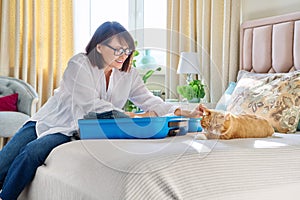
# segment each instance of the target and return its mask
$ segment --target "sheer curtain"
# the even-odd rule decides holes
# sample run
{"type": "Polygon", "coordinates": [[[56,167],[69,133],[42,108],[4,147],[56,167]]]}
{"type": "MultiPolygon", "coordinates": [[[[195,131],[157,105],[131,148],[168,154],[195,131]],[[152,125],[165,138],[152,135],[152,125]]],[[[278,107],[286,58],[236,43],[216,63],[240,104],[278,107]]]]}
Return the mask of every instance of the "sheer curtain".
{"type": "Polygon", "coordinates": [[[210,102],[216,103],[219,99],[230,81],[234,81],[238,71],[239,34],[240,16],[240,0],[168,0],[168,17],[167,21],[168,35],[168,48],[169,52],[167,56],[167,61],[166,86],[168,90],[166,94],[168,98],[174,98],[176,94],[176,89],[177,85],[185,84],[184,79],[176,74],[176,71],[179,59],[180,52],[187,51],[198,52],[200,61],[201,78],[207,86],[206,100],[210,102]]]}
{"type": "Polygon", "coordinates": [[[24,80],[33,86],[37,91],[39,95],[39,107],[51,96],[53,91],[58,85],[68,60],[73,55],[73,24],[72,1],[58,0],[47,1],[43,0],[0,0],[0,75],[15,77],[24,80]]]}

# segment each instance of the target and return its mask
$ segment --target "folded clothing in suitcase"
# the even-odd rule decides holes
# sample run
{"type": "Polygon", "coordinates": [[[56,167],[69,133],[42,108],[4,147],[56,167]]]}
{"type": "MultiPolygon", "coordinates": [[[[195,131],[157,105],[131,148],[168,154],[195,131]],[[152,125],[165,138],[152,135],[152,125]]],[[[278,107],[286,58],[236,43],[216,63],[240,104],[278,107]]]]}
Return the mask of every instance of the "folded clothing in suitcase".
{"type": "Polygon", "coordinates": [[[129,118],[129,116],[122,112],[115,110],[110,110],[112,111],[102,112],[104,113],[89,112],[86,116],[85,114],[84,119],[107,119],[124,118],[129,118]]]}

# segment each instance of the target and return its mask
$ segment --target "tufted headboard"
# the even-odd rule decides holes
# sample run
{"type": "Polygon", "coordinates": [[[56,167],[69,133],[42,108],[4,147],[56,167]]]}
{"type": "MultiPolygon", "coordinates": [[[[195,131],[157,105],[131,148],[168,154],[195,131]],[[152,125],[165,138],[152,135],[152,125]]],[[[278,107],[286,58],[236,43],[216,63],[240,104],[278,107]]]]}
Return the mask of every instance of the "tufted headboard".
{"type": "Polygon", "coordinates": [[[240,69],[261,73],[272,73],[287,72],[296,70],[300,70],[300,12],[293,13],[255,20],[245,22],[241,25],[240,42],[240,69]]]}

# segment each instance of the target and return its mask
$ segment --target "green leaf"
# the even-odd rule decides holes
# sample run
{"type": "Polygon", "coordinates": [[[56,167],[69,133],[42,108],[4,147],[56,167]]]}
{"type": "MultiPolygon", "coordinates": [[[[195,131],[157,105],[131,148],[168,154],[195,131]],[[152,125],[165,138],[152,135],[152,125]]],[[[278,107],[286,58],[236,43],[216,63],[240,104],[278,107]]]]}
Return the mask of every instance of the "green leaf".
{"type": "Polygon", "coordinates": [[[159,67],[154,70],[148,70],[144,76],[142,78],[144,82],[145,84],[146,82],[148,79],[149,78],[150,78],[155,71],[161,71],[161,67],[159,67]]]}
{"type": "Polygon", "coordinates": [[[132,63],[133,67],[136,67],[136,60],[132,60],[132,63]]]}
{"type": "MultiPolygon", "coordinates": [[[[139,51],[135,50],[133,53],[133,57],[135,57],[139,55],[139,51]]],[[[136,59],[133,59],[132,62],[133,67],[136,67],[136,59]]],[[[138,43],[136,42],[138,41],[134,41],[135,47],[136,47],[138,43]]]]}
{"type": "Polygon", "coordinates": [[[135,57],[139,55],[140,54],[139,51],[135,50],[133,53],[133,57],[135,57]]]}
{"type": "Polygon", "coordinates": [[[123,109],[124,110],[128,112],[139,111],[140,110],[139,107],[138,107],[129,100],[128,99],[123,109]]]}
{"type": "Polygon", "coordinates": [[[143,80],[145,84],[147,80],[155,71],[154,70],[150,70],[148,71],[147,71],[145,75],[144,75],[142,79],[143,79],[143,80]]]}
{"type": "Polygon", "coordinates": [[[195,92],[198,93],[199,90],[199,86],[197,85],[193,85],[192,87],[195,92]]]}

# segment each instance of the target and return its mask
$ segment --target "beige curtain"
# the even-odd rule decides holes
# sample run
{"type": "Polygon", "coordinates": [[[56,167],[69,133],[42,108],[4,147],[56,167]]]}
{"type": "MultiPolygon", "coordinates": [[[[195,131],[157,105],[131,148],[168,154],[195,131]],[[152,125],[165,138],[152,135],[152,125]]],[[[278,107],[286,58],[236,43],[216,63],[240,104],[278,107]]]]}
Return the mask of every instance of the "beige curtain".
{"type": "Polygon", "coordinates": [[[240,12],[240,0],[168,0],[168,16],[167,20],[168,36],[168,48],[170,51],[167,56],[167,62],[166,85],[168,89],[166,93],[167,98],[174,98],[178,97],[176,91],[176,86],[184,84],[185,78],[176,74],[176,69],[178,64],[180,52],[187,51],[198,52],[200,60],[200,69],[201,73],[200,77],[207,86],[206,89],[207,93],[205,98],[209,102],[216,103],[219,99],[230,81],[235,81],[238,69],[238,65],[240,12]]]}
{"type": "Polygon", "coordinates": [[[52,95],[53,91],[58,85],[68,60],[73,55],[73,47],[72,0],[53,0],[49,1],[43,0],[0,0],[0,75],[15,77],[24,80],[33,86],[37,91],[40,97],[38,108],[52,95]]]}

